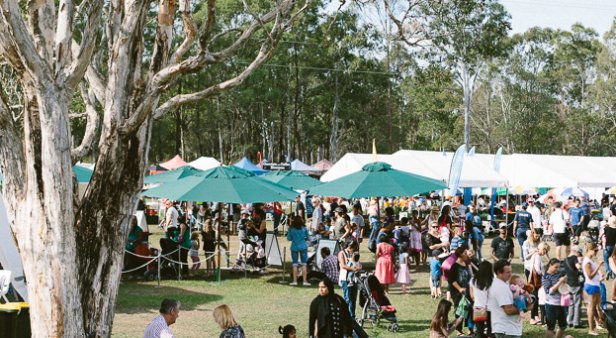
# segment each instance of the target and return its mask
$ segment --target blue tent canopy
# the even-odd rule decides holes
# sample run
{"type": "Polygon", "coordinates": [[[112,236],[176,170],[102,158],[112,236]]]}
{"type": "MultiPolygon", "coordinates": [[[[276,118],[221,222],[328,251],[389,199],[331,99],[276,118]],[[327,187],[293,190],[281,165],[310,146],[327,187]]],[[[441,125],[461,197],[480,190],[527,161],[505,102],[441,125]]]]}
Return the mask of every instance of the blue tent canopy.
{"type": "Polygon", "coordinates": [[[255,165],[249,160],[245,157],[243,157],[240,161],[234,164],[234,166],[250,171],[258,175],[268,172],[265,170],[255,165]]]}

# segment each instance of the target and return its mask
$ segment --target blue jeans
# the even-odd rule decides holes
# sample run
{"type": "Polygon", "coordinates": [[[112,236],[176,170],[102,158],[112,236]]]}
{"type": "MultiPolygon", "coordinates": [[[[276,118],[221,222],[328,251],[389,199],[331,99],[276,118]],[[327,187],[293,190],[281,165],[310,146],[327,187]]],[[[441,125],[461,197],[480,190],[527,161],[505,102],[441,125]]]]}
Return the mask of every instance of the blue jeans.
{"type": "Polygon", "coordinates": [[[355,284],[351,285],[350,286],[348,281],[341,281],[341,287],[343,291],[343,297],[349,306],[349,312],[352,318],[355,318],[355,310],[357,294],[357,287],[355,284]]]}
{"type": "Polygon", "coordinates": [[[369,221],[371,225],[371,231],[369,239],[369,241],[376,241],[376,237],[379,231],[379,221],[378,217],[370,216],[369,219],[369,221]]]}
{"type": "Polygon", "coordinates": [[[307,261],[307,250],[296,251],[292,250],[291,253],[292,261],[292,265],[295,266],[302,266],[306,265],[307,261]]]}
{"type": "MultiPolygon", "coordinates": [[[[608,262],[611,255],[614,249],[614,246],[606,246],[605,250],[603,252],[603,256],[604,262],[608,262]]],[[[605,268],[606,268],[606,272],[608,275],[612,273],[611,269],[609,264],[604,264],[605,268]]]]}
{"type": "MultiPolygon", "coordinates": [[[[516,231],[516,235],[519,243],[520,249],[521,251],[522,249],[523,242],[527,240],[526,230],[527,231],[530,229],[526,228],[520,228],[518,227],[516,231]]],[[[521,252],[521,257],[523,257],[522,250],[521,252]]]]}
{"type": "Polygon", "coordinates": [[[481,230],[480,228],[473,226],[472,231],[472,239],[477,241],[477,245],[476,252],[477,257],[480,261],[482,259],[482,255],[481,250],[484,239],[484,235],[481,230]]]}

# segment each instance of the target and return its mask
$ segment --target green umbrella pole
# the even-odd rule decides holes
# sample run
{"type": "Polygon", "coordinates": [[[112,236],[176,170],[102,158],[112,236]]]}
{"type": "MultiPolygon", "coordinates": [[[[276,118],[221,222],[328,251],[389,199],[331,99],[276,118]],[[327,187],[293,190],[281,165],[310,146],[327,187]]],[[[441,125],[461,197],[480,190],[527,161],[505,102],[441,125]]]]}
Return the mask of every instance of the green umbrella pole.
{"type": "Polygon", "coordinates": [[[218,248],[217,257],[217,273],[216,271],[217,277],[217,281],[220,282],[221,280],[221,275],[220,264],[221,260],[220,241],[221,237],[220,236],[220,222],[217,222],[217,250],[218,248]]]}

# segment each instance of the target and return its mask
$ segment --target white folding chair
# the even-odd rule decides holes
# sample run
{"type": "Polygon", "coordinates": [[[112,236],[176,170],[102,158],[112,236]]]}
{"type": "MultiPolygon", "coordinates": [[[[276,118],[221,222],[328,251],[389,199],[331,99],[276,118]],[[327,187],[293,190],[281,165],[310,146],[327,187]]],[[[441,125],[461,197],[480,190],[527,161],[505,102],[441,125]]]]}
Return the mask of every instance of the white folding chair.
{"type": "Polygon", "coordinates": [[[7,303],[9,302],[6,296],[9,290],[11,277],[11,271],[9,270],[0,270],[0,295],[5,302],[7,303]]]}

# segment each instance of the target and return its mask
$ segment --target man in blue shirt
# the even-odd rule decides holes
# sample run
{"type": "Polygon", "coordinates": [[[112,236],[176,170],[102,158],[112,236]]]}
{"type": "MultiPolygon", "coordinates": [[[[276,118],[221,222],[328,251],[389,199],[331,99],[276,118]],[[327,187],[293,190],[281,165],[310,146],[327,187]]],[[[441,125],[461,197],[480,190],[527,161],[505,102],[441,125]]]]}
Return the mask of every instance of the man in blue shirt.
{"type": "Polygon", "coordinates": [[[466,214],[465,219],[466,230],[470,235],[471,242],[479,260],[483,259],[482,258],[481,248],[484,240],[482,221],[476,210],[475,205],[469,205],[468,210],[466,214]]]}
{"type": "Polygon", "coordinates": [[[582,218],[580,219],[580,223],[582,227],[582,231],[586,230],[586,228],[588,225],[590,221],[591,213],[591,206],[589,202],[587,197],[583,194],[580,198],[580,206],[579,206],[582,210],[582,218]]]}
{"type": "MultiPolygon", "coordinates": [[[[517,237],[519,244],[521,250],[523,243],[527,240],[527,236],[526,232],[533,229],[533,221],[532,214],[527,211],[528,203],[524,202],[521,207],[521,210],[517,211],[514,218],[513,233],[515,237],[517,237]]],[[[523,254],[521,253],[522,260],[524,260],[523,254]]]]}
{"type": "Polygon", "coordinates": [[[573,206],[569,208],[570,224],[574,231],[575,235],[575,241],[579,243],[579,237],[583,229],[583,220],[584,210],[580,206],[580,200],[576,199],[573,206]]]}

